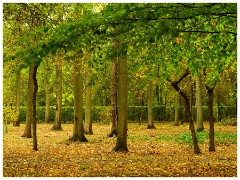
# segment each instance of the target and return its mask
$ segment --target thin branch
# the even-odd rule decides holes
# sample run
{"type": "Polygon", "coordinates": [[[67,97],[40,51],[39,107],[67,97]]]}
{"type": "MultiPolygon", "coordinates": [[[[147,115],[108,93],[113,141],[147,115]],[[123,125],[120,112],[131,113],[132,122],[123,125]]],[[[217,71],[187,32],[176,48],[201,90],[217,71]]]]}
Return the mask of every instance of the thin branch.
{"type": "Polygon", "coordinates": [[[179,30],[179,32],[190,32],[203,33],[216,34],[225,33],[232,34],[236,36],[237,34],[238,33],[227,31],[223,32],[219,31],[208,31],[194,30],[188,30],[190,31],[186,30],[179,30]]]}
{"type": "MultiPolygon", "coordinates": [[[[194,6],[189,4],[183,3],[178,3],[187,8],[202,8],[199,6],[194,6]]],[[[217,3],[212,3],[208,5],[204,5],[201,7],[206,7],[207,8],[215,6],[217,3]]]]}

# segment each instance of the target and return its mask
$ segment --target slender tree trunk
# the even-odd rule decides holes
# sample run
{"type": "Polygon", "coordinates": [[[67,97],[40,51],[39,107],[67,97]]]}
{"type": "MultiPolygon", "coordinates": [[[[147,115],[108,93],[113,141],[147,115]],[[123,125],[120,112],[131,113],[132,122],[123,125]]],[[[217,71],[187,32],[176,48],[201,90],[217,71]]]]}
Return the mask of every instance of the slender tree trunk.
{"type": "Polygon", "coordinates": [[[204,130],[203,119],[202,101],[202,94],[201,90],[202,92],[201,83],[201,79],[202,78],[198,77],[196,79],[196,102],[197,118],[197,132],[203,131],[204,130]]]}
{"type": "MultiPolygon", "coordinates": [[[[166,112],[167,102],[167,98],[168,92],[166,89],[164,99],[163,114],[162,112],[163,121],[166,120],[166,116],[165,118],[166,112]]],[[[162,91],[163,93],[163,90],[162,91]]]]}
{"type": "Polygon", "coordinates": [[[182,97],[180,95],[179,98],[179,104],[181,108],[180,111],[179,115],[180,113],[180,124],[183,125],[184,119],[184,114],[182,106],[183,107],[184,106],[182,101],[182,97]]]}
{"type": "Polygon", "coordinates": [[[36,132],[37,128],[36,124],[37,122],[36,107],[36,97],[38,89],[38,85],[36,75],[38,66],[36,65],[35,64],[33,72],[33,76],[34,88],[32,101],[33,109],[33,121],[32,125],[33,131],[33,150],[38,150],[37,143],[37,136],[36,132]]]}
{"type": "Polygon", "coordinates": [[[159,89],[160,97],[160,101],[159,106],[161,107],[160,116],[160,121],[163,121],[164,116],[165,112],[165,109],[163,105],[163,88],[160,87],[159,89]]]}
{"type": "Polygon", "coordinates": [[[157,116],[159,122],[161,119],[161,108],[160,107],[161,105],[159,91],[159,86],[157,83],[156,88],[156,96],[158,109],[157,112],[158,116],[157,114],[158,118],[157,116]]]}
{"type": "Polygon", "coordinates": [[[217,92],[217,109],[218,113],[217,120],[219,123],[221,121],[221,117],[220,104],[220,90],[218,87],[217,92]]]}
{"type": "Polygon", "coordinates": [[[49,123],[50,121],[50,95],[49,86],[47,82],[46,84],[46,88],[45,86],[46,90],[45,93],[46,91],[46,101],[45,104],[46,102],[45,107],[45,123],[49,123]]]}
{"type": "MultiPolygon", "coordinates": [[[[85,133],[88,134],[93,134],[92,126],[91,113],[91,70],[88,66],[86,62],[86,81],[85,98],[85,133]]],[[[87,54],[87,58],[89,59],[91,57],[88,57],[89,55],[87,54]]]]}
{"type": "Polygon", "coordinates": [[[177,126],[179,126],[179,96],[177,92],[175,94],[175,121],[174,125],[177,126]]]}
{"type": "Polygon", "coordinates": [[[14,120],[13,126],[15,126],[19,127],[20,125],[20,113],[21,97],[21,88],[22,90],[21,85],[21,71],[20,69],[17,73],[16,82],[16,115],[17,113],[16,117],[15,122],[14,120]]]}
{"type": "Polygon", "coordinates": [[[193,88],[194,84],[193,84],[191,76],[189,76],[189,81],[190,81],[189,85],[190,99],[189,97],[190,109],[192,115],[193,100],[193,96],[194,96],[193,92],[193,88]]]}
{"type": "Polygon", "coordinates": [[[45,90],[46,100],[45,104],[46,102],[45,107],[45,123],[49,123],[50,121],[50,92],[49,87],[50,89],[49,82],[49,72],[50,74],[48,60],[46,60],[46,73],[47,75],[45,77],[45,90]]]}
{"type": "Polygon", "coordinates": [[[28,88],[27,103],[27,108],[26,121],[24,134],[21,136],[24,137],[31,138],[32,137],[31,128],[32,119],[33,111],[33,106],[32,102],[33,96],[34,85],[33,78],[34,69],[34,65],[30,65],[29,70],[28,88]]]}
{"type": "Polygon", "coordinates": [[[88,141],[84,134],[83,117],[82,118],[83,112],[83,80],[81,67],[81,63],[77,61],[76,61],[74,65],[74,123],[73,136],[68,140],[73,141],[87,142],[88,141]]]}
{"type": "Polygon", "coordinates": [[[118,60],[118,114],[117,133],[117,140],[116,145],[113,150],[114,151],[123,151],[127,152],[128,151],[127,144],[127,114],[128,100],[127,79],[127,61],[125,58],[121,57],[119,57],[118,60]]]}
{"type": "Polygon", "coordinates": [[[108,135],[108,137],[113,137],[115,134],[117,137],[117,118],[118,120],[117,111],[117,64],[116,59],[113,59],[111,63],[111,99],[112,115],[112,119],[111,123],[110,132],[108,135]]]}
{"type": "Polygon", "coordinates": [[[155,129],[155,127],[153,121],[153,86],[152,81],[151,81],[148,86],[147,89],[148,103],[147,107],[148,105],[148,120],[147,129],[155,129]]]}
{"type": "Polygon", "coordinates": [[[206,85],[208,96],[208,102],[209,118],[209,151],[215,151],[214,135],[214,124],[213,109],[213,93],[215,85],[214,87],[213,85],[213,88],[211,88],[206,85]]]}
{"type": "Polygon", "coordinates": [[[52,130],[63,130],[61,126],[62,116],[62,61],[61,57],[59,58],[58,59],[56,69],[56,79],[57,77],[56,86],[56,104],[55,117],[54,124],[52,128],[52,130]]]}
{"type": "Polygon", "coordinates": [[[192,118],[191,108],[190,107],[190,103],[188,98],[185,92],[182,91],[178,86],[178,85],[181,81],[183,79],[189,74],[189,70],[188,70],[184,73],[183,73],[178,81],[174,82],[169,79],[167,80],[170,82],[171,82],[172,87],[182,96],[185,102],[185,107],[186,117],[189,123],[189,128],[191,132],[193,143],[194,149],[194,153],[197,154],[201,153],[200,150],[198,143],[198,142],[194,126],[194,122],[192,118]]]}
{"type": "Polygon", "coordinates": [[[200,150],[198,143],[194,126],[194,122],[192,118],[192,115],[189,101],[186,94],[182,92],[178,93],[182,96],[185,101],[185,106],[188,120],[189,124],[189,128],[191,132],[194,148],[194,153],[197,154],[201,153],[200,150]]]}

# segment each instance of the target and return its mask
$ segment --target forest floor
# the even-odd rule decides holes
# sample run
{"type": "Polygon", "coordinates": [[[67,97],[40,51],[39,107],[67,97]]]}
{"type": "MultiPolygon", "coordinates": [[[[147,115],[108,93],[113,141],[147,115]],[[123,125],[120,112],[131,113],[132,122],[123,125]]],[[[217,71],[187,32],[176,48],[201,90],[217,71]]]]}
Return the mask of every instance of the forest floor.
{"type": "Polygon", "coordinates": [[[23,124],[19,127],[8,126],[8,133],[3,135],[3,177],[74,177],[78,176],[97,177],[109,177],[138,176],[145,177],[149,176],[154,177],[158,176],[165,177],[171,176],[176,177],[237,177],[237,126],[224,126],[216,123],[215,127],[216,135],[216,152],[208,152],[208,125],[206,122],[204,132],[199,134],[200,148],[202,153],[197,155],[193,153],[189,131],[187,124],[179,126],[173,126],[172,123],[155,123],[156,129],[146,129],[146,124],[128,124],[128,146],[129,152],[125,153],[121,153],[111,152],[116,142],[116,138],[107,138],[110,126],[106,124],[99,124],[93,123],[93,135],[86,135],[89,142],[84,143],[68,142],[68,138],[72,135],[73,124],[62,124],[63,131],[56,131],[50,130],[53,124],[38,124],[37,131],[39,151],[32,151],[32,139],[22,138],[25,125],[23,124]]]}

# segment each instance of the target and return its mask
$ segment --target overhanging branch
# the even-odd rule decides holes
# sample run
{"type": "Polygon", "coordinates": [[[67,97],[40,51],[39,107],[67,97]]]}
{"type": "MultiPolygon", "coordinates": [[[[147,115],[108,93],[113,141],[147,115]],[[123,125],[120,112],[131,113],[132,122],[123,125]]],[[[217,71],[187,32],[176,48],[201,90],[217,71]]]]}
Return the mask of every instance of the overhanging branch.
{"type": "Polygon", "coordinates": [[[217,34],[223,33],[232,34],[236,36],[237,34],[238,33],[227,31],[223,32],[219,31],[208,31],[194,30],[179,30],[179,32],[189,32],[202,33],[217,34]]]}

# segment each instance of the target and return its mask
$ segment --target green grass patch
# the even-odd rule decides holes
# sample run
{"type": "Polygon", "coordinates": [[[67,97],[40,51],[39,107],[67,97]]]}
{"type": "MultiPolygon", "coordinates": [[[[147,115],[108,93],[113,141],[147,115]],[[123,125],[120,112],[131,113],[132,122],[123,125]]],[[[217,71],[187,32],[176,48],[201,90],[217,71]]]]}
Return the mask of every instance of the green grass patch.
{"type": "Polygon", "coordinates": [[[150,138],[149,137],[144,135],[145,136],[139,136],[141,135],[136,136],[134,135],[130,135],[129,134],[128,139],[132,139],[143,140],[149,140],[150,138]]]}
{"type": "MultiPolygon", "coordinates": [[[[215,133],[215,143],[224,144],[233,144],[237,143],[237,134],[228,133],[216,132],[215,133]]],[[[192,143],[192,137],[191,133],[183,133],[185,134],[180,134],[175,137],[175,141],[181,144],[189,144],[190,146],[194,145],[192,143]]],[[[201,131],[196,133],[198,141],[201,144],[207,141],[208,141],[209,137],[209,132],[205,131],[201,131]]]]}
{"type": "Polygon", "coordinates": [[[159,135],[161,136],[157,136],[156,139],[157,140],[172,140],[174,137],[170,135],[159,135]]]}
{"type": "Polygon", "coordinates": [[[221,144],[236,144],[237,142],[237,134],[235,133],[227,133],[215,132],[215,142],[221,144]]]}

